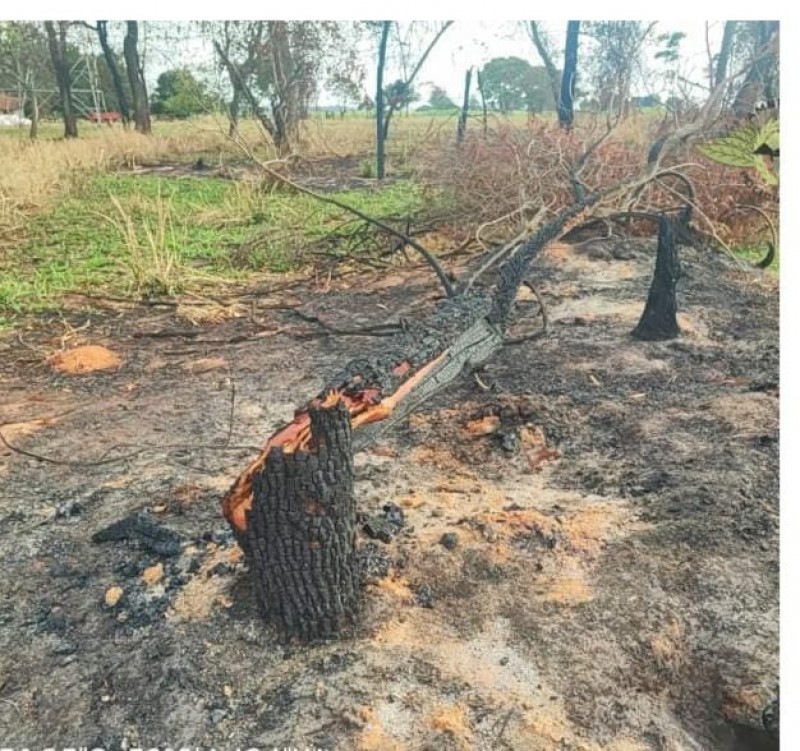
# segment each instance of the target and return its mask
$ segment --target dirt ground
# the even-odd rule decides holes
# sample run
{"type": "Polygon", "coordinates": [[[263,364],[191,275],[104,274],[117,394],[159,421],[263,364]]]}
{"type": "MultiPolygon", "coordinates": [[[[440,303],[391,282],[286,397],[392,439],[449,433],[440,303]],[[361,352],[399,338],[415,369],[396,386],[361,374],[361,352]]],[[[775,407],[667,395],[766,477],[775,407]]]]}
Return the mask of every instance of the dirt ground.
{"type": "MultiPolygon", "coordinates": [[[[773,276],[737,269],[729,260],[683,248],[684,272],[680,296],[683,337],[670,342],[638,343],[629,336],[641,312],[653,265],[653,243],[609,242],[550,249],[531,274],[549,309],[548,335],[504,350],[474,376],[467,375],[356,458],[358,501],[365,515],[380,515],[389,503],[402,509],[405,525],[388,541],[360,539],[369,578],[360,632],[334,643],[306,648],[282,646],[257,618],[247,573],[220,512],[220,498],[257,446],[345,362],[381,342],[352,336],[322,336],[320,328],[270,304],[293,304],[335,326],[357,326],[423,314],[438,293],[424,270],[399,270],[386,277],[348,277],[321,290],[310,284],[219,309],[218,321],[197,322],[200,310],[129,306],[108,300],[105,309],[40,319],[0,341],[0,408],[5,439],[27,451],[67,461],[96,462],[147,447],[164,447],[96,467],[48,463],[0,448],[0,735],[3,745],[266,747],[292,745],[334,749],[489,749],[615,751],[778,748],[762,727],[762,711],[778,694],[778,289],[773,276]],[[183,545],[160,553],[130,541],[92,542],[93,534],[139,509],[182,535],[183,545]]],[[[534,331],[540,320],[527,318],[519,330],[534,331]]]]}

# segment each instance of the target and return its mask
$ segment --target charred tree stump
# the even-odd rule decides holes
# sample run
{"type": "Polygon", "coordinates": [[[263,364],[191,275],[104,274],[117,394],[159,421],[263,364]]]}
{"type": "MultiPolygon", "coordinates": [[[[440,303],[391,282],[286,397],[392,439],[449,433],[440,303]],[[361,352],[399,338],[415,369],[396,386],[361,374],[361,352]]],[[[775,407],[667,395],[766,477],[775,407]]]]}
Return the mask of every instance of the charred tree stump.
{"type": "MultiPolygon", "coordinates": [[[[655,269],[645,308],[638,324],[632,333],[633,338],[645,341],[665,340],[677,337],[681,333],[677,320],[677,311],[676,290],[681,271],[678,255],[676,238],[678,233],[675,220],[662,215],[659,219],[658,242],[655,269]]],[[[677,221],[682,223],[683,215],[677,221]]]]}
{"type": "Polygon", "coordinates": [[[223,498],[222,510],[247,558],[254,580],[255,593],[262,616],[277,626],[284,638],[310,641],[335,635],[357,615],[360,599],[360,578],[356,564],[352,453],[368,446],[378,435],[456,379],[466,369],[476,367],[504,345],[507,322],[527,267],[546,244],[586,219],[588,209],[601,195],[592,193],[585,201],[564,210],[527,240],[500,268],[500,281],[495,292],[465,290],[440,302],[430,316],[420,321],[403,320],[396,338],[348,364],[326,384],[318,396],[296,411],[294,419],[269,437],[259,454],[239,476],[223,498]]]}
{"type": "Polygon", "coordinates": [[[246,531],[237,530],[237,538],[244,549],[254,581],[254,590],[261,615],[276,626],[284,640],[298,639],[307,642],[331,637],[354,620],[359,607],[359,579],[356,562],[355,539],[355,511],[350,413],[337,396],[334,403],[310,406],[310,440],[307,451],[299,449],[287,454],[283,446],[273,446],[262,468],[253,478],[253,504],[246,514],[246,531]]]}

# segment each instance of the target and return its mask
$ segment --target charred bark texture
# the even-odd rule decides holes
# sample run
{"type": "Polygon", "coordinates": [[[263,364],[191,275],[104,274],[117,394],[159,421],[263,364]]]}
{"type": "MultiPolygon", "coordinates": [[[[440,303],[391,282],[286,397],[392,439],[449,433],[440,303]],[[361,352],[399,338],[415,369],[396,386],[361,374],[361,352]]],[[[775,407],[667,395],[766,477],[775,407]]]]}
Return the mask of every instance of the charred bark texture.
{"type": "Polygon", "coordinates": [[[342,402],[330,407],[311,407],[310,412],[312,437],[308,452],[285,453],[281,447],[274,447],[262,469],[253,480],[253,505],[247,514],[246,532],[237,531],[237,536],[245,551],[254,580],[255,593],[261,615],[275,625],[285,640],[297,639],[308,642],[331,637],[354,621],[359,607],[360,593],[355,546],[355,511],[350,414],[342,402]]]}
{"type": "MultiPolygon", "coordinates": [[[[676,241],[678,232],[675,220],[662,215],[659,220],[658,243],[655,270],[646,305],[639,323],[632,333],[634,338],[647,341],[671,339],[677,337],[680,333],[676,315],[677,311],[676,290],[681,272],[676,241]]],[[[682,223],[683,217],[676,220],[682,223]]]]}

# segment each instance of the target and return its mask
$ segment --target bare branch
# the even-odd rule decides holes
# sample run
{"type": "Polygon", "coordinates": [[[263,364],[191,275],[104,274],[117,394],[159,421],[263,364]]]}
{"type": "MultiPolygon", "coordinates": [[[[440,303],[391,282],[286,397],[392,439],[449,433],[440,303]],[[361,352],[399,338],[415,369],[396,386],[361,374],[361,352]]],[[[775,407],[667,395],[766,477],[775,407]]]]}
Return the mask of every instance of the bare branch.
{"type": "Polygon", "coordinates": [[[257,157],[241,137],[235,134],[234,139],[241,150],[269,176],[301,193],[310,196],[323,203],[335,206],[356,216],[366,222],[379,228],[402,241],[417,251],[434,271],[439,279],[448,297],[454,297],[456,293],[451,281],[451,278],[438,261],[427,249],[411,237],[343,202],[326,195],[318,193],[290,179],[272,168],[270,164],[285,163],[281,160],[268,163],[263,161],[257,157]]]}

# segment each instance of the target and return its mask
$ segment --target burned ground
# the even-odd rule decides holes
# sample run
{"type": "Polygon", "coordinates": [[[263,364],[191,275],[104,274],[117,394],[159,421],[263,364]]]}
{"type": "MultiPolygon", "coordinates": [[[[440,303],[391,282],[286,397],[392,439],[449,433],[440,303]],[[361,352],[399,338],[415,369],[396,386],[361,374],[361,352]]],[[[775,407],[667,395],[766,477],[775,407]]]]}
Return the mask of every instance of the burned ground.
{"type": "MultiPolygon", "coordinates": [[[[304,648],[284,646],[258,621],[243,561],[220,514],[219,499],[257,447],[347,361],[381,342],[333,335],[269,304],[293,305],[341,328],[422,315],[438,294],[423,270],[397,272],[381,280],[350,276],[325,291],[302,285],[240,304],[237,317],[194,326],[168,309],[108,303],[108,309],[37,320],[0,343],[4,437],[25,450],[67,460],[95,460],[142,446],[178,445],[94,468],[56,465],[6,451],[0,455],[0,548],[7,572],[0,586],[0,732],[6,744],[141,745],[312,745],[328,748],[701,749],[769,748],[760,715],[778,691],[778,284],[761,272],[740,270],[725,258],[683,249],[685,277],[678,288],[683,336],[671,342],[636,342],[630,336],[643,307],[653,263],[652,242],[551,247],[530,274],[551,316],[547,336],[505,349],[474,376],[467,375],[356,458],[356,492],[365,527],[388,530],[381,540],[360,539],[368,582],[360,631],[336,643],[304,648]],[[93,534],[141,509],[182,536],[179,550],[156,551],[136,540],[92,541],[93,534]],[[102,345],[121,359],[88,353],[73,375],[59,351],[102,345]]],[[[535,330],[537,318],[519,320],[519,332],[535,330]]]]}

